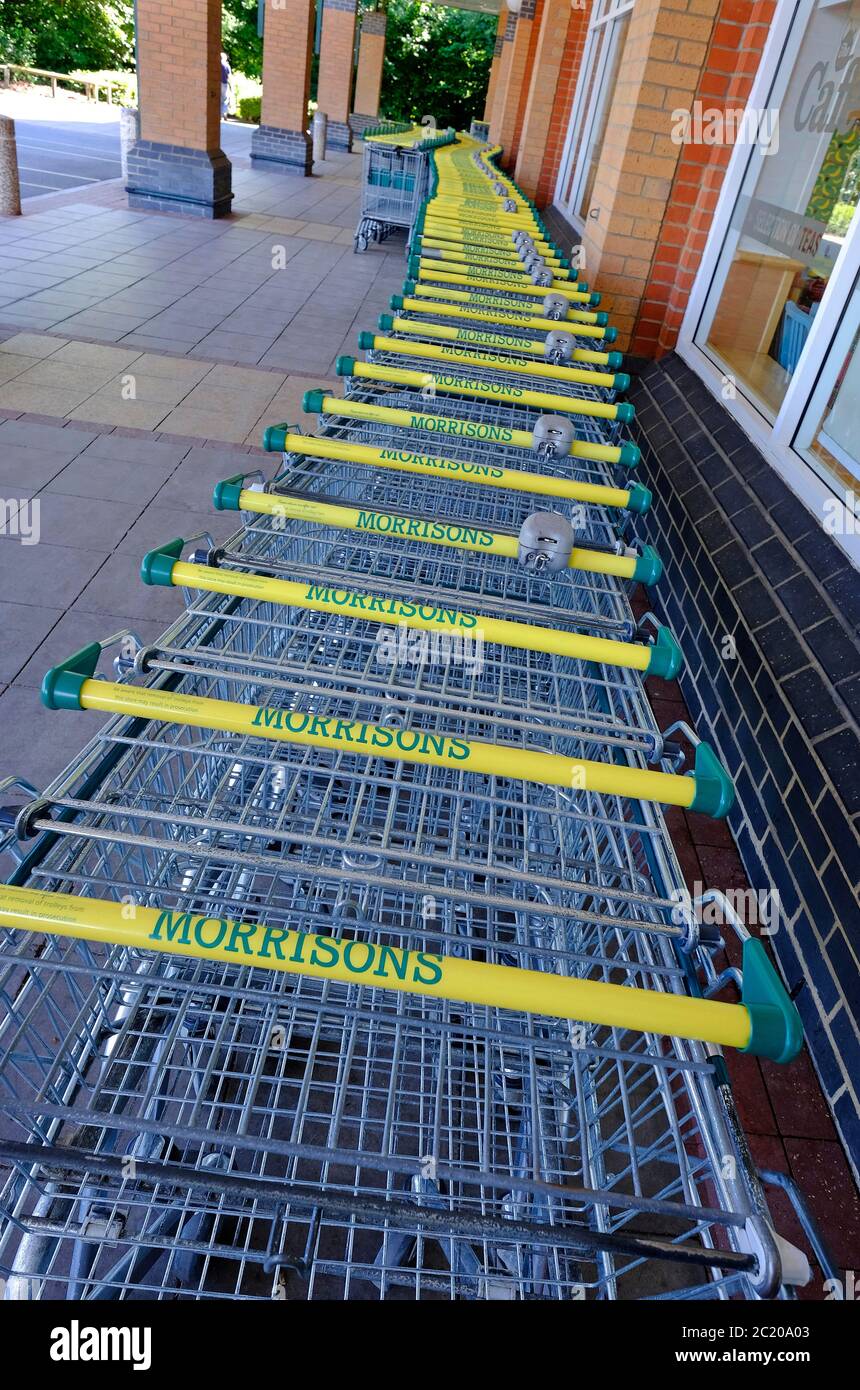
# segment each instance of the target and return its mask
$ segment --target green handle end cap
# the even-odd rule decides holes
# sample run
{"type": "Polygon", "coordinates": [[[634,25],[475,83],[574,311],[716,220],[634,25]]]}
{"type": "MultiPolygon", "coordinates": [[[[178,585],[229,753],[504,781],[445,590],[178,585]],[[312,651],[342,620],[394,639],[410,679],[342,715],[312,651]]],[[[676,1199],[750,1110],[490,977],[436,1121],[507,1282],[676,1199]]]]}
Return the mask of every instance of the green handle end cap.
{"type": "Polygon", "coordinates": [[[394,330],[394,320],[393,316],[385,313],[381,313],[378,318],[377,325],[379,329],[382,333],[387,333],[394,330]]]}
{"type": "Polygon", "coordinates": [[[596,314],[595,318],[597,326],[602,327],[606,327],[608,323],[608,313],[605,311],[600,311],[596,314]]]}
{"type": "Polygon", "coordinates": [[[373,349],[375,340],[375,336],[371,331],[361,330],[358,335],[358,343],[359,349],[364,351],[373,349]]]}
{"type": "Polygon", "coordinates": [[[631,383],[631,376],[627,373],[619,372],[615,374],[613,386],[616,391],[625,392],[629,390],[631,383]]]}
{"type": "Polygon", "coordinates": [[[267,452],[284,452],[288,428],[286,424],[267,426],[263,431],[262,446],[267,452]]]}
{"type": "Polygon", "coordinates": [[[143,583],[168,587],[172,586],[172,573],[174,565],[180,558],[185,541],[180,537],[166,543],[160,547],[152,550],[145,555],[141,563],[140,576],[143,583]]]}
{"type": "Polygon", "coordinates": [[[403,310],[403,296],[394,294],[390,297],[389,304],[390,308],[396,310],[403,310]]]}
{"type": "Polygon", "coordinates": [[[414,295],[416,290],[416,282],[413,280],[405,280],[403,287],[403,295],[414,295]]]}
{"type": "Polygon", "coordinates": [[[629,441],[624,443],[620,446],[618,463],[622,466],[629,468],[636,467],[639,463],[641,459],[641,451],[638,446],[629,441]]]}
{"type": "Polygon", "coordinates": [[[335,370],[337,375],[348,377],[353,375],[356,364],[356,359],[349,355],[341,355],[336,359],[335,370]]]}
{"type": "Polygon", "coordinates": [[[626,424],[631,424],[635,417],[635,407],[632,403],[626,402],[616,405],[616,419],[620,422],[626,424]]]}
{"type": "Polygon", "coordinates": [[[302,408],[306,413],[317,414],[322,413],[326,392],[320,388],[314,388],[304,393],[302,400],[302,408]]]}
{"type": "Polygon", "coordinates": [[[620,369],[623,365],[624,358],[622,353],[613,351],[608,354],[608,358],[607,365],[610,370],[615,370],[620,369]]]}
{"type": "Polygon", "coordinates": [[[704,742],[697,745],[694,772],[696,791],[689,809],[704,813],[716,818],[724,818],[734,805],[735,793],[733,782],[710,746],[704,742]]]}
{"type": "Polygon", "coordinates": [[[742,1003],[748,1010],[751,1026],[750,1040],[742,1051],[765,1057],[778,1063],[788,1063],[797,1056],[803,1044],[803,1030],[800,1015],[768,957],[762,942],[754,938],[748,938],[743,945],[742,970],[743,974],[742,1003]]]}
{"type": "Polygon", "coordinates": [[[600,292],[592,292],[590,299],[590,303],[595,306],[599,305],[601,301],[601,296],[600,292]]]}
{"type": "Polygon", "coordinates": [[[410,278],[415,279],[419,278],[420,270],[420,263],[418,257],[412,257],[408,262],[407,269],[407,273],[410,278]]]}
{"type": "Polygon", "coordinates": [[[641,483],[637,482],[630,486],[627,507],[629,511],[639,514],[643,514],[649,510],[652,500],[652,491],[641,483]]]}
{"type": "Polygon", "coordinates": [[[576,287],[576,293],[584,293],[588,292],[588,286],[587,282],[582,281],[578,281],[576,287]]]}
{"type": "Polygon", "coordinates": [[[670,629],[662,625],[658,630],[656,639],[650,650],[649,662],[645,675],[654,675],[666,680],[672,680],[677,676],[683,664],[683,655],[680,647],[670,629]]]}
{"type": "Polygon", "coordinates": [[[213,505],[215,509],[236,511],[240,510],[240,497],[245,475],[237,474],[216,484],[213,493],[213,505]]]}
{"type": "Polygon", "coordinates": [[[662,562],[654,547],[646,545],[636,560],[633,575],[633,580],[643,583],[646,587],[650,587],[657,583],[662,576],[663,568],[662,562]]]}
{"type": "Polygon", "coordinates": [[[606,327],[603,337],[605,342],[612,343],[616,341],[618,331],[616,327],[606,327]]]}
{"type": "Polygon", "coordinates": [[[41,701],[49,709],[80,709],[80,692],[85,681],[94,677],[102,649],[100,643],[94,642],[80,649],[64,662],[58,664],[47,671],[41,684],[41,701]]]}

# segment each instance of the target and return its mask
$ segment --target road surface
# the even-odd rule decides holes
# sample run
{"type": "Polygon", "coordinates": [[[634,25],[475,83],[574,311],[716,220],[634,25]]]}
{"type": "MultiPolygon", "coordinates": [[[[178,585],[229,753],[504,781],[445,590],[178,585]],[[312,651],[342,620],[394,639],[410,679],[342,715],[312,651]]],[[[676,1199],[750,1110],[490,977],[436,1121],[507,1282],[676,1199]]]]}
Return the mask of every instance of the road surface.
{"type": "MultiPolygon", "coordinates": [[[[14,117],[15,123],[22,200],[121,177],[118,108],[61,96],[55,99],[40,91],[24,93],[4,91],[0,94],[0,113],[14,117]]],[[[248,154],[252,127],[225,121],[222,125],[222,148],[229,154],[248,154]]]]}

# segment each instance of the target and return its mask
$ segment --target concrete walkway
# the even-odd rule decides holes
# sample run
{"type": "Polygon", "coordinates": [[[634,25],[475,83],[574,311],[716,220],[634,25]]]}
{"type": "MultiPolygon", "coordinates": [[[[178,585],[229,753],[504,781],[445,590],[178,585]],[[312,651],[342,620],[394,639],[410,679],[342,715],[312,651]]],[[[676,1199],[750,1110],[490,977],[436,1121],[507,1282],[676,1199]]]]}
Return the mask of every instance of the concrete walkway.
{"type": "Polygon", "coordinates": [[[337,354],[355,349],[357,331],[372,327],[404,277],[403,238],[355,256],[351,240],[359,213],[360,155],[338,155],[325,163],[323,176],[309,179],[254,170],[240,158],[234,173],[237,213],[217,223],[127,210],[120,182],[101,185],[86,195],[40,199],[38,212],[0,222],[0,412],[82,421],[94,426],[143,429],[232,442],[259,442],[264,424],[298,417],[302,392],[313,384],[336,388],[332,375],[337,354]]]}
{"type": "Polygon", "coordinates": [[[98,730],[99,716],[59,717],[42,709],[37,688],[46,668],[86,642],[131,627],[143,640],[154,639],[182,608],[180,592],[143,587],[138,575],[140,557],[155,544],[206,529],[220,540],[236,528],[236,518],[214,512],[210,501],[215,481],[243,469],[261,466],[258,447],[265,424],[292,421],[311,431],[316,420],[301,413],[301,396],[312,385],[342,391],[331,373],[339,351],[355,351],[357,330],[372,327],[405,275],[403,238],[355,256],[351,237],[359,216],[360,155],[336,155],[311,179],[253,170],[247,158],[234,159],[235,214],[219,223],[128,210],[120,182],[31,200],[23,217],[0,219],[0,776],[19,774],[42,788],[98,730]],[[29,530],[39,543],[22,544],[29,530]]]}

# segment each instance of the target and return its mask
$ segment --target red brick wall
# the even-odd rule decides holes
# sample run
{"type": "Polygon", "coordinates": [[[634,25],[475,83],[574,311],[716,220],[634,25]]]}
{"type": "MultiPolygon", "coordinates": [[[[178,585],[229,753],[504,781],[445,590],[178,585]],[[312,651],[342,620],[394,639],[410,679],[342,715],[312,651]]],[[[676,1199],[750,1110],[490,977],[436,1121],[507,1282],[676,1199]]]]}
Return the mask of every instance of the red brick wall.
{"type": "Polygon", "coordinates": [[[356,113],[374,117],[379,115],[381,85],[385,47],[385,37],[386,19],[384,14],[373,12],[365,12],[362,19],[353,103],[356,113]]]}
{"type": "Polygon", "coordinates": [[[288,7],[267,0],[264,29],[262,124],[299,132],[306,130],[315,16],[314,0],[292,0],[288,7]]]}
{"type": "Polygon", "coordinates": [[[529,101],[531,80],[540,33],[544,6],[544,0],[536,0],[533,18],[531,22],[529,42],[517,107],[517,114],[510,146],[506,161],[508,169],[513,169],[518,152],[526,109],[529,101]]]}
{"type": "Polygon", "coordinates": [[[589,6],[585,8],[571,8],[564,53],[559,74],[554,109],[551,115],[541,173],[536,185],[535,202],[542,208],[552,201],[567,133],[587,31],[590,10],[589,6]]]}
{"type": "Polygon", "coordinates": [[[523,91],[529,90],[525,77],[526,65],[535,29],[533,17],[534,0],[523,0],[522,8],[516,21],[513,39],[509,41],[510,56],[504,81],[504,88],[497,100],[497,133],[494,137],[502,147],[502,162],[507,168],[515,152],[514,139],[523,91]]]}
{"type": "Polygon", "coordinates": [[[327,114],[330,121],[347,124],[351,111],[356,19],[356,9],[341,9],[326,4],[323,11],[317,96],[318,108],[327,114]]]}
{"type": "MultiPolygon", "coordinates": [[[[641,356],[660,357],[674,348],[704,248],[731,153],[730,147],[684,144],[672,184],[650,274],[631,338],[630,351],[641,356]]],[[[722,0],[695,96],[705,108],[724,109],[743,106],[747,101],[776,7],[776,0],[722,0]]]]}
{"type": "Polygon", "coordinates": [[[138,0],[137,26],[140,76],[141,137],[146,140],[212,152],[220,148],[220,86],[221,0],[138,0]]]}

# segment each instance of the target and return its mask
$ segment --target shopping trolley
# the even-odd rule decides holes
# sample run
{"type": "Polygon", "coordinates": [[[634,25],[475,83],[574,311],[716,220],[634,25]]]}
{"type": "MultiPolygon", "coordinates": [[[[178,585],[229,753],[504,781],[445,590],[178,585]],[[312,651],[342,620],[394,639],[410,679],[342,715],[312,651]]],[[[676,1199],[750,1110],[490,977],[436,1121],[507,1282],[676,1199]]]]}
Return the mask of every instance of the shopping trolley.
{"type": "MultiPolygon", "coordinates": [[[[529,783],[469,779],[436,766],[428,779],[406,764],[385,778],[372,761],[286,742],[272,759],[255,736],[236,738],[150,718],[114,716],[70,771],[21,814],[19,833],[30,847],[13,879],[55,910],[57,892],[122,902],[147,935],[128,945],[51,934],[35,957],[28,937],[5,933],[2,955],[8,1021],[0,1040],[3,1109],[15,1131],[1,1146],[12,1172],[4,1191],[0,1258],[12,1297],[617,1297],[659,1291],[686,1297],[775,1290],[780,1256],[746,1152],[738,1147],[729,1092],[704,1046],[612,1024],[570,1024],[432,996],[362,988],[367,962],[447,959],[591,982],[624,982],[673,1007],[701,956],[704,982],[717,978],[693,921],[656,805],[586,791],[575,798],[529,783]],[[255,922],[273,934],[299,930],[326,961],[332,934],[354,956],[355,982],[244,965],[243,943],[255,922]],[[238,929],[238,959],[187,953],[238,929]]],[[[230,700],[290,686],[306,705],[395,722],[392,705],[408,702],[411,728],[434,722],[420,679],[403,664],[393,681],[380,681],[366,642],[343,640],[342,619],[307,614],[294,625],[268,603],[209,594],[196,597],[162,642],[122,657],[147,695],[230,700]]],[[[541,673],[511,669],[504,647],[472,692],[474,728],[502,736],[485,703],[509,686],[521,693],[508,725],[540,715],[541,673]]],[[[568,699],[562,688],[548,701],[559,719],[568,699]]],[[[71,675],[69,663],[53,675],[56,695],[71,675]]],[[[571,727],[550,736],[570,747],[578,736],[571,727]]],[[[15,891],[0,898],[0,918],[7,921],[15,891]]]]}
{"type": "Polygon", "coordinates": [[[371,131],[363,137],[361,208],[360,219],[355,235],[355,251],[364,251],[371,241],[383,242],[397,229],[411,229],[427,196],[430,175],[429,151],[455,139],[453,132],[429,138],[423,128],[408,128],[406,136],[396,133],[375,138],[371,131]]]}
{"type": "Polygon", "coordinates": [[[424,371],[430,374],[442,367],[476,379],[505,379],[513,386],[529,391],[550,391],[574,394],[595,400],[614,401],[617,392],[625,393],[630,387],[630,375],[624,372],[600,370],[598,366],[557,364],[550,360],[550,352],[544,352],[544,361],[533,355],[492,352],[484,348],[472,348],[462,344],[405,338],[390,331],[380,334],[363,329],[358,336],[358,347],[367,353],[367,363],[424,371]]]}
{"type": "MultiPolygon", "coordinates": [[[[0,1269],[10,1298],[259,1298],[511,1299],[771,1297],[809,1274],[804,1257],[776,1235],[734,1111],[720,1045],[788,1061],[800,1045],[798,1018],[762,948],[728,915],[744,946],[741,1003],[721,1003],[716,932],[698,922],[667,834],[662,804],[726,814],[732,786],[711,752],[686,726],[658,730],[640,676],[679,659],[665,632],[634,627],[626,585],[643,556],[618,543],[618,515],[633,516],[648,499],[610,476],[623,446],[606,442],[607,420],[592,416],[585,458],[550,432],[537,442],[519,406],[459,401],[442,458],[418,453],[428,436],[408,394],[363,386],[345,402],[313,392],[324,430],[313,440],[280,426],[266,440],[283,457],[272,480],[236,476],[216,488],[216,505],[237,509],[244,524],[220,547],[207,536],[167,540],[143,560],[142,579],[181,588],[186,609],[157,642],[144,646],[127,632],[90,645],[46,673],[42,698],[59,719],[109,717],[65,773],[21,808],[0,844],[16,865],[0,895],[0,1163],[0,1269]],[[585,509],[568,552],[521,524],[547,499],[585,509]],[[479,651],[429,655],[423,639],[467,630],[484,634],[479,651]],[[113,679],[95,679],[118,643],[113,679]]],[[[462,169],[468,145],[443,167],[462,169]]]]}

